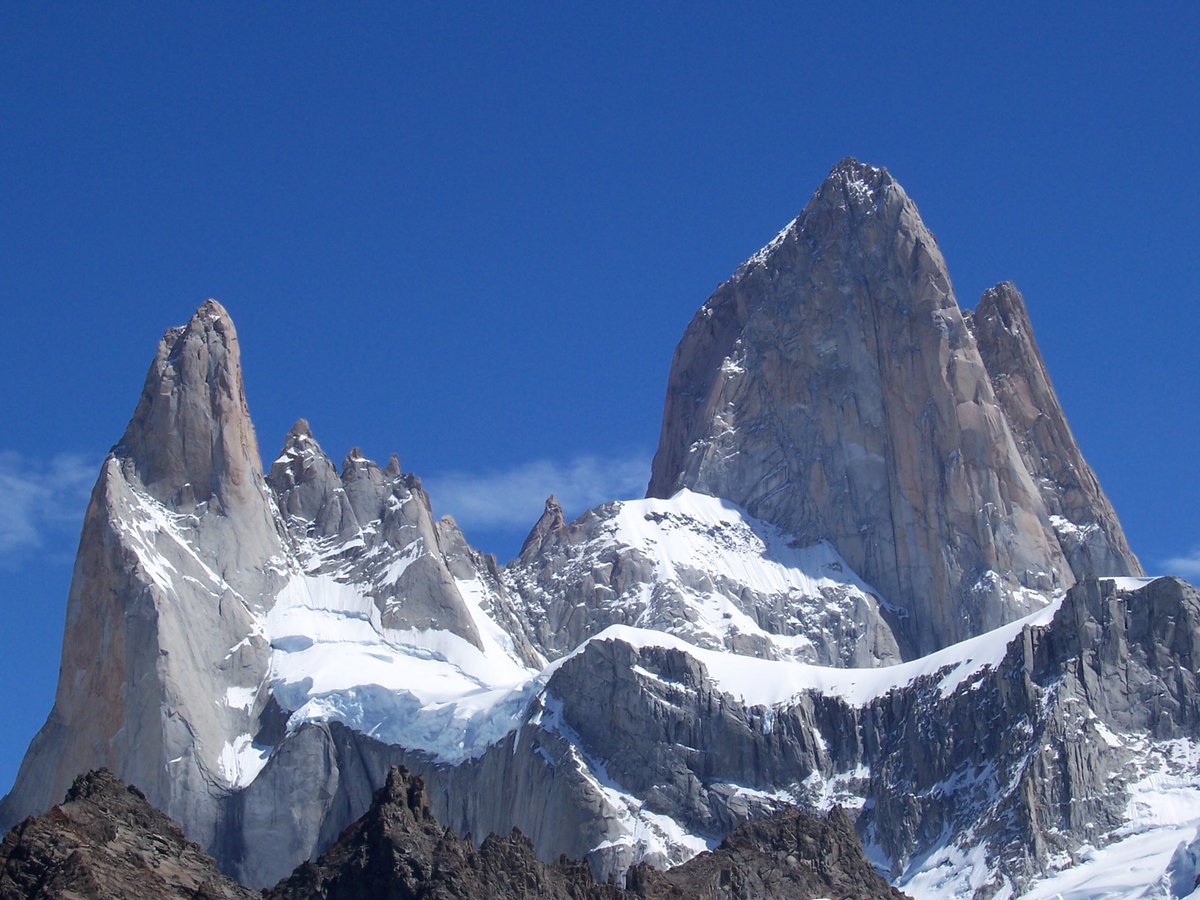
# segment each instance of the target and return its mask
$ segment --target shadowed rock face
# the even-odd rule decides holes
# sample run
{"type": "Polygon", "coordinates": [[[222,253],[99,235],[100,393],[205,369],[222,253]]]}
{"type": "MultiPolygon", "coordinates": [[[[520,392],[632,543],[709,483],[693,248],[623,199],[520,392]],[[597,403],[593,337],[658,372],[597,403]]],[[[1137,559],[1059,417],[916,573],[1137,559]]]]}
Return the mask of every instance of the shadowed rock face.
{"type": "Polygon", "coordinates": [[[242,887],[219,873],[213,860],[185,838],[177,824],[149,804],[138,789],[126,786],[104,769],[77,778],[63,802],[37,818],[27,819],[11,831],[0,845],[0,896],[16,898],[118,897],[188,898],[192,900],[217,900],[258,897],[258,893],[242,887]]]}
{"type": "Polygon", "coordinates": [[[1117,516],[1090,466],[1085,461],[1071,433],[1036,342],[1023,298],[1011,282],[1004,282],[984,292],[975,312],[966,318],[1026,467],[1034,479],[1076,579],[1094,575],[1142,575],[1141,566],[1129,547],[1117,516]]]}
{"type": "Polygon", "coordinates": [[[688,327],[675,353],[668,385],[663,425],[647,495],[667,498],[683,487],[725,498],[808,543],[829,539],[856,572],[907,611],[909,653],[926,653],[1024,615],[1043,601],[1028,593],[1069,586],[1074,580],[1051,526],[1045,504],[1021,458],[977,348],[958,308],[943,258],[913,203],[887,172],[848,159],[837,165],[798,218],[709,298],[688,327]]]}

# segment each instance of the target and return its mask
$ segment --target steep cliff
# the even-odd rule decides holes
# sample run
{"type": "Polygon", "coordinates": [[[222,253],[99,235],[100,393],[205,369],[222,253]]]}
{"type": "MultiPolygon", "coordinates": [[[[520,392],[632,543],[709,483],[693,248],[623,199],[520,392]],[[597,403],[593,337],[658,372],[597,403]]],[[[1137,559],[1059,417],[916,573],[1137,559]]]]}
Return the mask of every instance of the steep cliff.
{"type": "Polygon", "coordinates": [[[974,337],[999,402],[1026,467],[1038,486],[1052,525],[1077,579],[1097,575],[1125,576],[1142,574],[1141,566],[1129,547],[1117,516],[1090,466],[1085,461],[1073,437],[1043,361],[1022,296],[1010,281],[986,290],[973,314],[966,321],[974,337]]]}
{"type": "Polygon", "coordinates": [[[729,500],[807,544],[827,539],[855,572],[907,613],[904,631],[907,655],[921,655],[1037,610],[1046,593],[1073,583],[1040,494],[1021,457],[957,303],[943,258],[915,206],[889,172],[847,159],[837,165],[800,215],[713,294],[690,323],[672,361],[662,431],[647,495],[666,499],[683,487],[729,500]]]}

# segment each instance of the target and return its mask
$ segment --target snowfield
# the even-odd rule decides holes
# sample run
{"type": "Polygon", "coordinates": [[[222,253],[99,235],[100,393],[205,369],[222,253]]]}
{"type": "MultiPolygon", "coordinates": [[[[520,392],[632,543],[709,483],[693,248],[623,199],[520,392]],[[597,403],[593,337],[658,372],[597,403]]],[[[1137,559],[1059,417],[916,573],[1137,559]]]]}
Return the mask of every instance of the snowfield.
{"type": "MultiPolygon", "coordinates": [[[[538,674],[519,663],[498,635],[503,633],[475,603],[471,611],[484,642],[483,650],[449,631],[384,629],[376,604],[361,585],[341,582],[333,575],[298,573],[289,580],[267,617],[266,630],[272,646],[271,689],[281,706],[294,711],[288,723],[291,730],[308,721],[337,721],[380,740],[429,753],[446,762],[458,762],[475,755],[517,727],[534,691],[538,674]]],[[[472,597],[472,584],[464,583],[463,596],[472,597]]]]}

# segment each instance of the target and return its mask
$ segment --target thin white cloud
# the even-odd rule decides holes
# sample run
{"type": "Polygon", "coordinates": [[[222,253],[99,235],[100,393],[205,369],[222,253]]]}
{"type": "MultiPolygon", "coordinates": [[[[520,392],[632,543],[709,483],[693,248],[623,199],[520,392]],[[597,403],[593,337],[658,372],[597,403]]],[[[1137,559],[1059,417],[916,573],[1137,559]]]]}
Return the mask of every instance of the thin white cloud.
{"type": "Polygon", "coordinates": [[[1169,558],[1163,563],[1167,574],[1189,577],[1195,577],[1200,576],[1200,546],[1193,548],[1190,554],[1169,558]]]}
{"type": "Polygon", "coordinates": [[[0,451],[0,565],[8,567],[21,564],[34,557],[60,556],[65,546],[68,557],[73,552],[89,494],[98,470],[96,462],[78,454],[58,454],[52,457],[32,457],[12,451],[0,451]]]}
{"type": "Polygon", "coordinates": [[[507,469],[481,473],[451,472],[422,479],[438,514],[450,513],[463,528],[530,528],[541,513],[548,495],[554,493],[569,518],[605,501],[642,496],[649,476],[648,458],[642,454],[611,457],[582,456],[566,462],[536,460],[507,469]]]}

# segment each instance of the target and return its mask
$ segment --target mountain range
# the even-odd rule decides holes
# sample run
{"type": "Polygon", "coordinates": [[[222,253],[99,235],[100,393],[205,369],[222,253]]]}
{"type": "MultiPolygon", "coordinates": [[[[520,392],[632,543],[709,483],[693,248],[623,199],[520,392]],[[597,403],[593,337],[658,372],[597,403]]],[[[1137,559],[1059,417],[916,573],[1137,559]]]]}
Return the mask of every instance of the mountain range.
{"type": "Polygon", "coordinates": [[[351,450],[337,467],[301,419],[265,467],[244,395],[240,345],[230,314],[212,299],[161,339],[127,429],[105,460],[88,506],[68,599],[62,666],[54,706],[0,807],[0,828],[51,808],[83,773],[104,766],[137,789],[244,886],[269,887],[332,846],[402,764],[426,785],[421,807],[460,836],[523,834],[540,860],[584,859],[597,882],[639,882],[715,848],[741,825],[794,808],[846,810],[872,864],[895,886],[916,897],[1187,896],[1195,890],[1200,842],[1200,591],[1175,577],[1146,578],[1111,505],[1073,438],[1036,343],[1023,297],[1008,281],[985,291],[972,313],[960,310],[942,254],[910,198],[888,172],[847,158],[834,167],[802,212],[712,294],[689,324],[671,362],[661,434],[645,499],[607,502],[569,523],[552,495],[516,559],[504,565],[472,547],[452,518],[437,519],[419,477],[351,450]]]}

